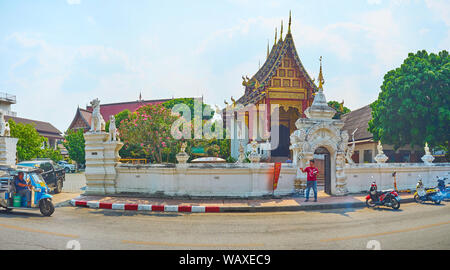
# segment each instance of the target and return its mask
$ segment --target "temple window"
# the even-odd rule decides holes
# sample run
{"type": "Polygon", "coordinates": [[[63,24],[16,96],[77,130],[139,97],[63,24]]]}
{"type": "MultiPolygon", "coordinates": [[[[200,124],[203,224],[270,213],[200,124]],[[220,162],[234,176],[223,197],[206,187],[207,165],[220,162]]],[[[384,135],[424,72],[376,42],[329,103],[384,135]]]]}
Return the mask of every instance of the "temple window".
{"type": "Polygon", "coordinates": [[[293,87],[300,87],[300,81],[298,80],[293,80],[293,87]]]}
{"type": "Polygon", "coordinates": [[[289,67],[289,60],[285,60],[284,63],[284,67],[289,67]]]}
{"type": "Polygon", "coordinates": [[[290,87],[290,80],[286,79],[284,79],[283,82],[283,87],[290,87]]]}
{"type": "Polygon", "coordinates": [[[286,73],[285,75],[285,70],[283,69],[281,69],[277,72],[279,73],[279,77],[285,77],[286,73]]]}
{"type": "Polygon", "coordinates": [[[273,79],[273,86],[277,87],[281,86],[281,80],[279,79],[273,79]]]}
{"type": "Polygon", "coordinates": [[[288,70],[288,77],[294,77],[294,70],[288,70]]]}
{"type": "Polygon", "coordinates": [[[373,163],[373,161],[372,150],[364,150],[363,155],[363,162],[366,163],[373,163]]]}

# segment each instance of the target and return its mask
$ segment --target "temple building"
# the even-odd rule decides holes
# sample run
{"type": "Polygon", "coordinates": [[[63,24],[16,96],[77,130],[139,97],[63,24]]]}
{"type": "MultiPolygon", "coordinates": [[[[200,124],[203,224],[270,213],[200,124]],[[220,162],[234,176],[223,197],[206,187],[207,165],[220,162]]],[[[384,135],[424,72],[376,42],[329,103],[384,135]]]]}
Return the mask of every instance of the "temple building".
{"type": "MultiPolygon", "coordinates": [[[[355,148],[352,159],[355,163],[375,163],[375,156],[378,154],[377,147],[378,142],[373,139],[373,134],[368,131],[369,126],[368,123],[372,118],[371,109],[370,104],[355,110],[341,116],[341,119],[345,122],[343,129],[347,131],[350,136],[349,145],[353,144],[351,134],[355,131],[354,137],[355,141],[355,148]]],[[[407,145],[395,150],[393,145],[383,144],[383,150],[385,155],[389,158],[387,161],[389,163],[393,162],[398,163],[422,162],[421,157],[425,154],[422,146],[417,146],[412,147],[407,145]]]]}
{"type": "MultiPolygon", "coordinates": [[[[314,94],[318,88],[305,69],[298,55],[291,32],[291,14],[290,14],[287,34],[283,38],[283,22],[281,22],[281,31],[279,39],[277,39],[277,30],[275,30],[275,41],[272,48],[267,47],[267,57],[265,62],[260,68],[251,78],[243,77],[243,85],[245,88],[245,92],[235,103],[245,106],[252,104],[257,106],[263,104],[264,109],[273,113],[275,105],[279,105],[279,123],[271,123],[269,115],[259,109],[257,114],[265,114],[269,123],[267,127],[272,132],[276,128],[279,133],[279,143],[277,148],[270,151],[270,161],[285,161],[291,158],[291,153],[289,149],[290,141],[289,137],[295,129],[295,123],[298,118],[305,117],[304,112],[313,102],[314,94]]],[[[249,141],[248,135],[245,140],[233,140],[231,152],[233,157],[237,159],[239,144],[243,143],[244,147],[249,141]]],[[[246,129],[251,131],[254,126],[249,119],[247,112],[245,120],[246,129]]]]}
{"type": "MultiPolygon", "coordinates": [[[[100,104],[100,112],[106,123],[111,115],[115,115],[122,111],[127,109],[132,112],[136,111],[140,107],[144,105],[153,104],[160,104],[172,99],[145,100],[143,100],[140,96],[139,100],[134,101],[104,104],[100,104]]],[[[76,130],[81,128],[85,131],[90,130],[91,126],[92,110],[92,106],[86,106],[86,110],[79,107],[77,109],[74,117],[68,129],[76,130]]]]}

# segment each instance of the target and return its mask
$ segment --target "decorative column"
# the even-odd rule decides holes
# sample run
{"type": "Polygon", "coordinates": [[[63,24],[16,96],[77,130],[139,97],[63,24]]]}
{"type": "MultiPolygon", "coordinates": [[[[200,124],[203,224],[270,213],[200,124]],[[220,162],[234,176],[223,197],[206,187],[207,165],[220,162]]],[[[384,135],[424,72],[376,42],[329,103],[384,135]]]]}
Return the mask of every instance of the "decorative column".
{"type": "MultiPolygon", "coordinates": [[[[85,140],[85,150],[86,168],[85,172],[86,180],[86,195],[102,195],[106,194],[105,182],[106,172],[104,165],[104,153],[105,143],[108,137],[108,133],[104,132],[87,132],[84,134],[85,140]]],[[[107,190],[110,190],[109,186],[107,190]]]]}
{"type": "Polygon", "coordinates": [[[433,164],[431,163],[433,162],[435,158],[432,156],[428,146],[428,145],[427,141],[424,148],[425,151],[425,155],[421,158],[423,162],[427,165],[433,164]]]}
{"type": "Polygon", "coordinates": [[[176,153],[176,158],[179,164],[186,164],[188,159],[189,159],[189,155],[185,152],[186,146],[187,148],[187,144],[185,141],[181,146],[180,151],[177,155],[176,153]]]}
{"type": "Polygon", "coordinates": [[[379,141],[377,148],[378,149],[378,153],[376,157],[374,158],[377,163],[385,163],[388,159],[388,157],[384,154],[383,149],[381,143],[381,141],[379,141]]]}
{"type": "Polygon", "coordinates": [[[345,156],[343,152],[338,152],[336,156],[336,190],[334,194],[334,195],[341,196],[346,195],[348,192],[346,185],[347,176],[346,176],[344,171],[345,163],[345,156]]]}
{"type": "Polygon", "coordinates": [[[124,145],[121,141],[108,141],[103,144],[104,146],[104,163],[103,163],[105,171],[104,184],[105,194],[112,194],[116,193],[115,185],[116,175],[117,175],[116,171],[116,167],[120,160],[119,151],[124,145]]]}
{"type": "Polygon", "coordinates": [[[248,157],[252,164],[253,163],[259,163],[261,158],[261,155],[257,153],[258,145],[257,141],[253,140],[251,143],[252,150],[249,156],[248,157]]]}

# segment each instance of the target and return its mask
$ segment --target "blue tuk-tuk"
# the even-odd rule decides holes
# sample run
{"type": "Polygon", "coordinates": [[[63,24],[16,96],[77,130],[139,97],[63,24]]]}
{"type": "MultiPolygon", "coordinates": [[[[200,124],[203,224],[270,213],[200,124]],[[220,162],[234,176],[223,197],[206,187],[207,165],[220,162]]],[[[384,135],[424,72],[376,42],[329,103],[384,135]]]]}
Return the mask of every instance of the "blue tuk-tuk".
{"type": "Polygon", "coordinates": [[[49,190],[44,180],[40,174],[41,170],[39,168],[35,168],[16,166],[10,166],[0,165],[0,207],[5,208],[8,212],[14,209],[33,210],[39,209],[44,216],[51,216],[55,209],[52,200],[52,196],[48,194],[49,190]],[[29,189],[31,193],[31,201],[29,202],[25,196],[20,196],[16,193],[15,182],[20,171],[24,174],[23,178],[31,187],[29,189]]]}

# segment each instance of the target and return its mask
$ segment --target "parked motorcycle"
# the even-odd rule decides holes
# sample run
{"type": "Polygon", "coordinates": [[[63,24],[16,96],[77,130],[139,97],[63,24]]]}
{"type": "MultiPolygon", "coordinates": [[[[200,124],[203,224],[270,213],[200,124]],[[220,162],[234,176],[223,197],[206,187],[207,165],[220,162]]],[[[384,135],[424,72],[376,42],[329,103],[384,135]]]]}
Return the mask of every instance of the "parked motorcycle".
{"type": "Polygon", "coordinates": [[[370,208],[372,208],[376,206],[386,206],[391,207],[396,210],[400,208],[400,197],[396,191],[394,190],[377,191],[377,186],[375,182],[373,182],[370,187],[369,194],[366,198],[366,205],[370,208]]]}
{"type": "Polygon", "coordinates": [[[423,203],[427,201],[430,201],[436,204],[440,204],[443,199],[443,194],[438,187],[430,188],[426,188],[423,183],[421,178],[420,180],[420,177],[416,186],[416,191],[414,194],[414,200],[418,203],[423,203]]]}
{"type": "Polygon", "coordinates": [[[450,200],[450,185],[448,188],[445,183],[445,181],[449,178],[443,177],[437,177],[438,184],[438,188],[442,194],[442,200],[450,200]]]}

